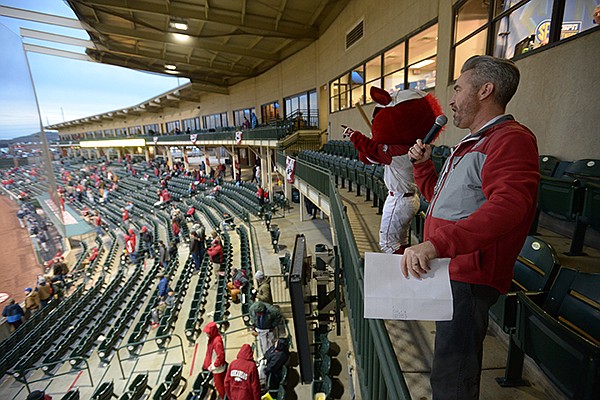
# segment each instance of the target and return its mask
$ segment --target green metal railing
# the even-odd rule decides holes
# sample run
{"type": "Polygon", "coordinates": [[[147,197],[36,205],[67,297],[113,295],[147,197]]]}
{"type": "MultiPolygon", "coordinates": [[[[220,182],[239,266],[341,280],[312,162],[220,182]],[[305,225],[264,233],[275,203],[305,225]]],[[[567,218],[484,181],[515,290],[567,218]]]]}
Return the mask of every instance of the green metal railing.
{"type": "MultiPolygon", "coordinates": [[[[305,181],[329,198],[332,225],[336,243],[339,249],[343,271],[347,313],[357,362],[362,396],[366,399],[379,399],[402,400],[412,399],[383,320],[364,318],[364,260],[360,255],[357,245],[332,173],[325,169],[311,165],[301,160],[297,160],[295,173],[297,177],[305,181]]],[[[277,152],[277,162],[285,167],[285,153],[277,152]]]]}

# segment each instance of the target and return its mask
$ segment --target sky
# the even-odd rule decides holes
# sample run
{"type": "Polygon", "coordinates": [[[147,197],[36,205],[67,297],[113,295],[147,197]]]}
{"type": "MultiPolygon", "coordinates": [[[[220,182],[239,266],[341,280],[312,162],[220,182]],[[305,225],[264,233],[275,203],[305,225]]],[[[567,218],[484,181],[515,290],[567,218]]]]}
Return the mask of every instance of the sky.
{"type": "MultiPolygon", "coordinates": [[[[22,42],[66,50],[83,54],[84,48],[31,39],[21,39],[19,31],[20,27],[85,39],[90,39],[84,30],[72,29],[0,16],[0,92],[0,139],[8,139],[40,131],[40,121],[35,103],[35,95],[37,94],[41,117],[41,123],[45,126],[132,106],[165,92],[187,83],[187,79],[178,79],[174,77],[148,73],[99,63],[82,61],[37,53],[27,53],[27,60],[23,53],[22,42]],[[31,85],[27,68],[28,60],[35,88],[35,94],[31,85]]],[[[76,18],[73,12],[63,0],[0,0],[0,5],[67,17],[76,18]]]]}

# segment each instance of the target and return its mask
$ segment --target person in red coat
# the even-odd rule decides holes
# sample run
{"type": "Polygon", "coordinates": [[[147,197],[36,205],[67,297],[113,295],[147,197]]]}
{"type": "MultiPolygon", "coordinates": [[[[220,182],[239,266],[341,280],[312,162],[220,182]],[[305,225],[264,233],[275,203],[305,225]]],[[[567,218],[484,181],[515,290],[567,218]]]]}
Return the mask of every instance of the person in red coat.
{"type": "Polygon", "coordinates": [[[261,390],[259,376],[257,367],[253,357],[253,353],[250,345],[244,344],[238,353],[237,359],[232,362],[229,367],[225,379],[225,391],[229,400],[259,400],[261,396],[261,390]]]}
{"type": "Polygon", "coordinates": [[[124,223],[129,219],[129,213],[127,209],[125,208],[123,208],[122,211],[122,219],[124,223]]]}
{"type": "Polygon", "coordinates": [[[177,245],[180,241],[180,234],[181,230],[177,220],[173,219],[171,223],[172,227],[172,231],[174,236],[174,240],[177,245]]]}
{"type": "Polygon", "coordinates": [[[209,322],[202,331],[208,335],[208,342],[207,349],[203,365],[203,369],[211,372],[214,381],[214,385],[221,399],[225,398],[225,388],[224,383],[226,371],[226,365],[223,341],[217,326],[214,322],[209,322]]]}

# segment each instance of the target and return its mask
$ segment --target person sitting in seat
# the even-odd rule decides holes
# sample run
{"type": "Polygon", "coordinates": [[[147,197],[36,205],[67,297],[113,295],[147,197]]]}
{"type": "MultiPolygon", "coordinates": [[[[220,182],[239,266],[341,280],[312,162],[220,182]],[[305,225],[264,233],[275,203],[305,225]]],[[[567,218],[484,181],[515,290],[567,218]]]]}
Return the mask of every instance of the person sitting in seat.
{"type": "Polygon", "coordinates": [[[248,279],[244,276],[244,272],[234,267],[231,272],[232,277],[231,281],[227,283],[228,292],[231,298],[234,303],[238,303],[239,299],[239,295],[244,291],[248,283],[248,279]]]}
{"type": "Polygon", "coordinates": [[[167,308],[173,308],[175,304],[174,291],[170,288],[165,299],[161,299],[156,307],[152,309],[151,316],[151,325],[153,329],[157,328],[159,326],[159,322],[167,308]]]}
{"type": "Polygon", "coordinates": [[[222,231],[232,230],[235,229],[234,218],[228,213],[223,213],[223,220],[221,225],[222,227],[222,231]]]}

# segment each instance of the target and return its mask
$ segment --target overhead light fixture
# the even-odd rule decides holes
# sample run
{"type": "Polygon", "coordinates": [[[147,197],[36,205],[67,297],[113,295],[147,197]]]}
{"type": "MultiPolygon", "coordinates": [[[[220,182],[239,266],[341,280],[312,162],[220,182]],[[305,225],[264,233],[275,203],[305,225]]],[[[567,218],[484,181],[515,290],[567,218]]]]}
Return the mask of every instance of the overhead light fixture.
{"type": "Polygon", "coordinates": [[[426,59],[410,66],[409,68],[412,69],[418,69],[432,64],[436,61],[432,59],[426,59]]]}
{"type": "Polygon", "coordinates": [[[186,21],[182,20],[175,20],[171,19],[169,23],[169,26],[172,28],[180,30],[188,30],[188,25],[186,21]]]}
{"type": "Polygon", "coordinates": [[[178,68],[175,65],[171,64],[165,64],[164,67],[169,70],[175,70],[178,68]]]}
{"type": "Polygon", "coordinates": [[[185,34],[176,33],[172,33],[173,36],[177,41],[184,42],[188,41],[190,38],[190,36],[185,34]]]}

